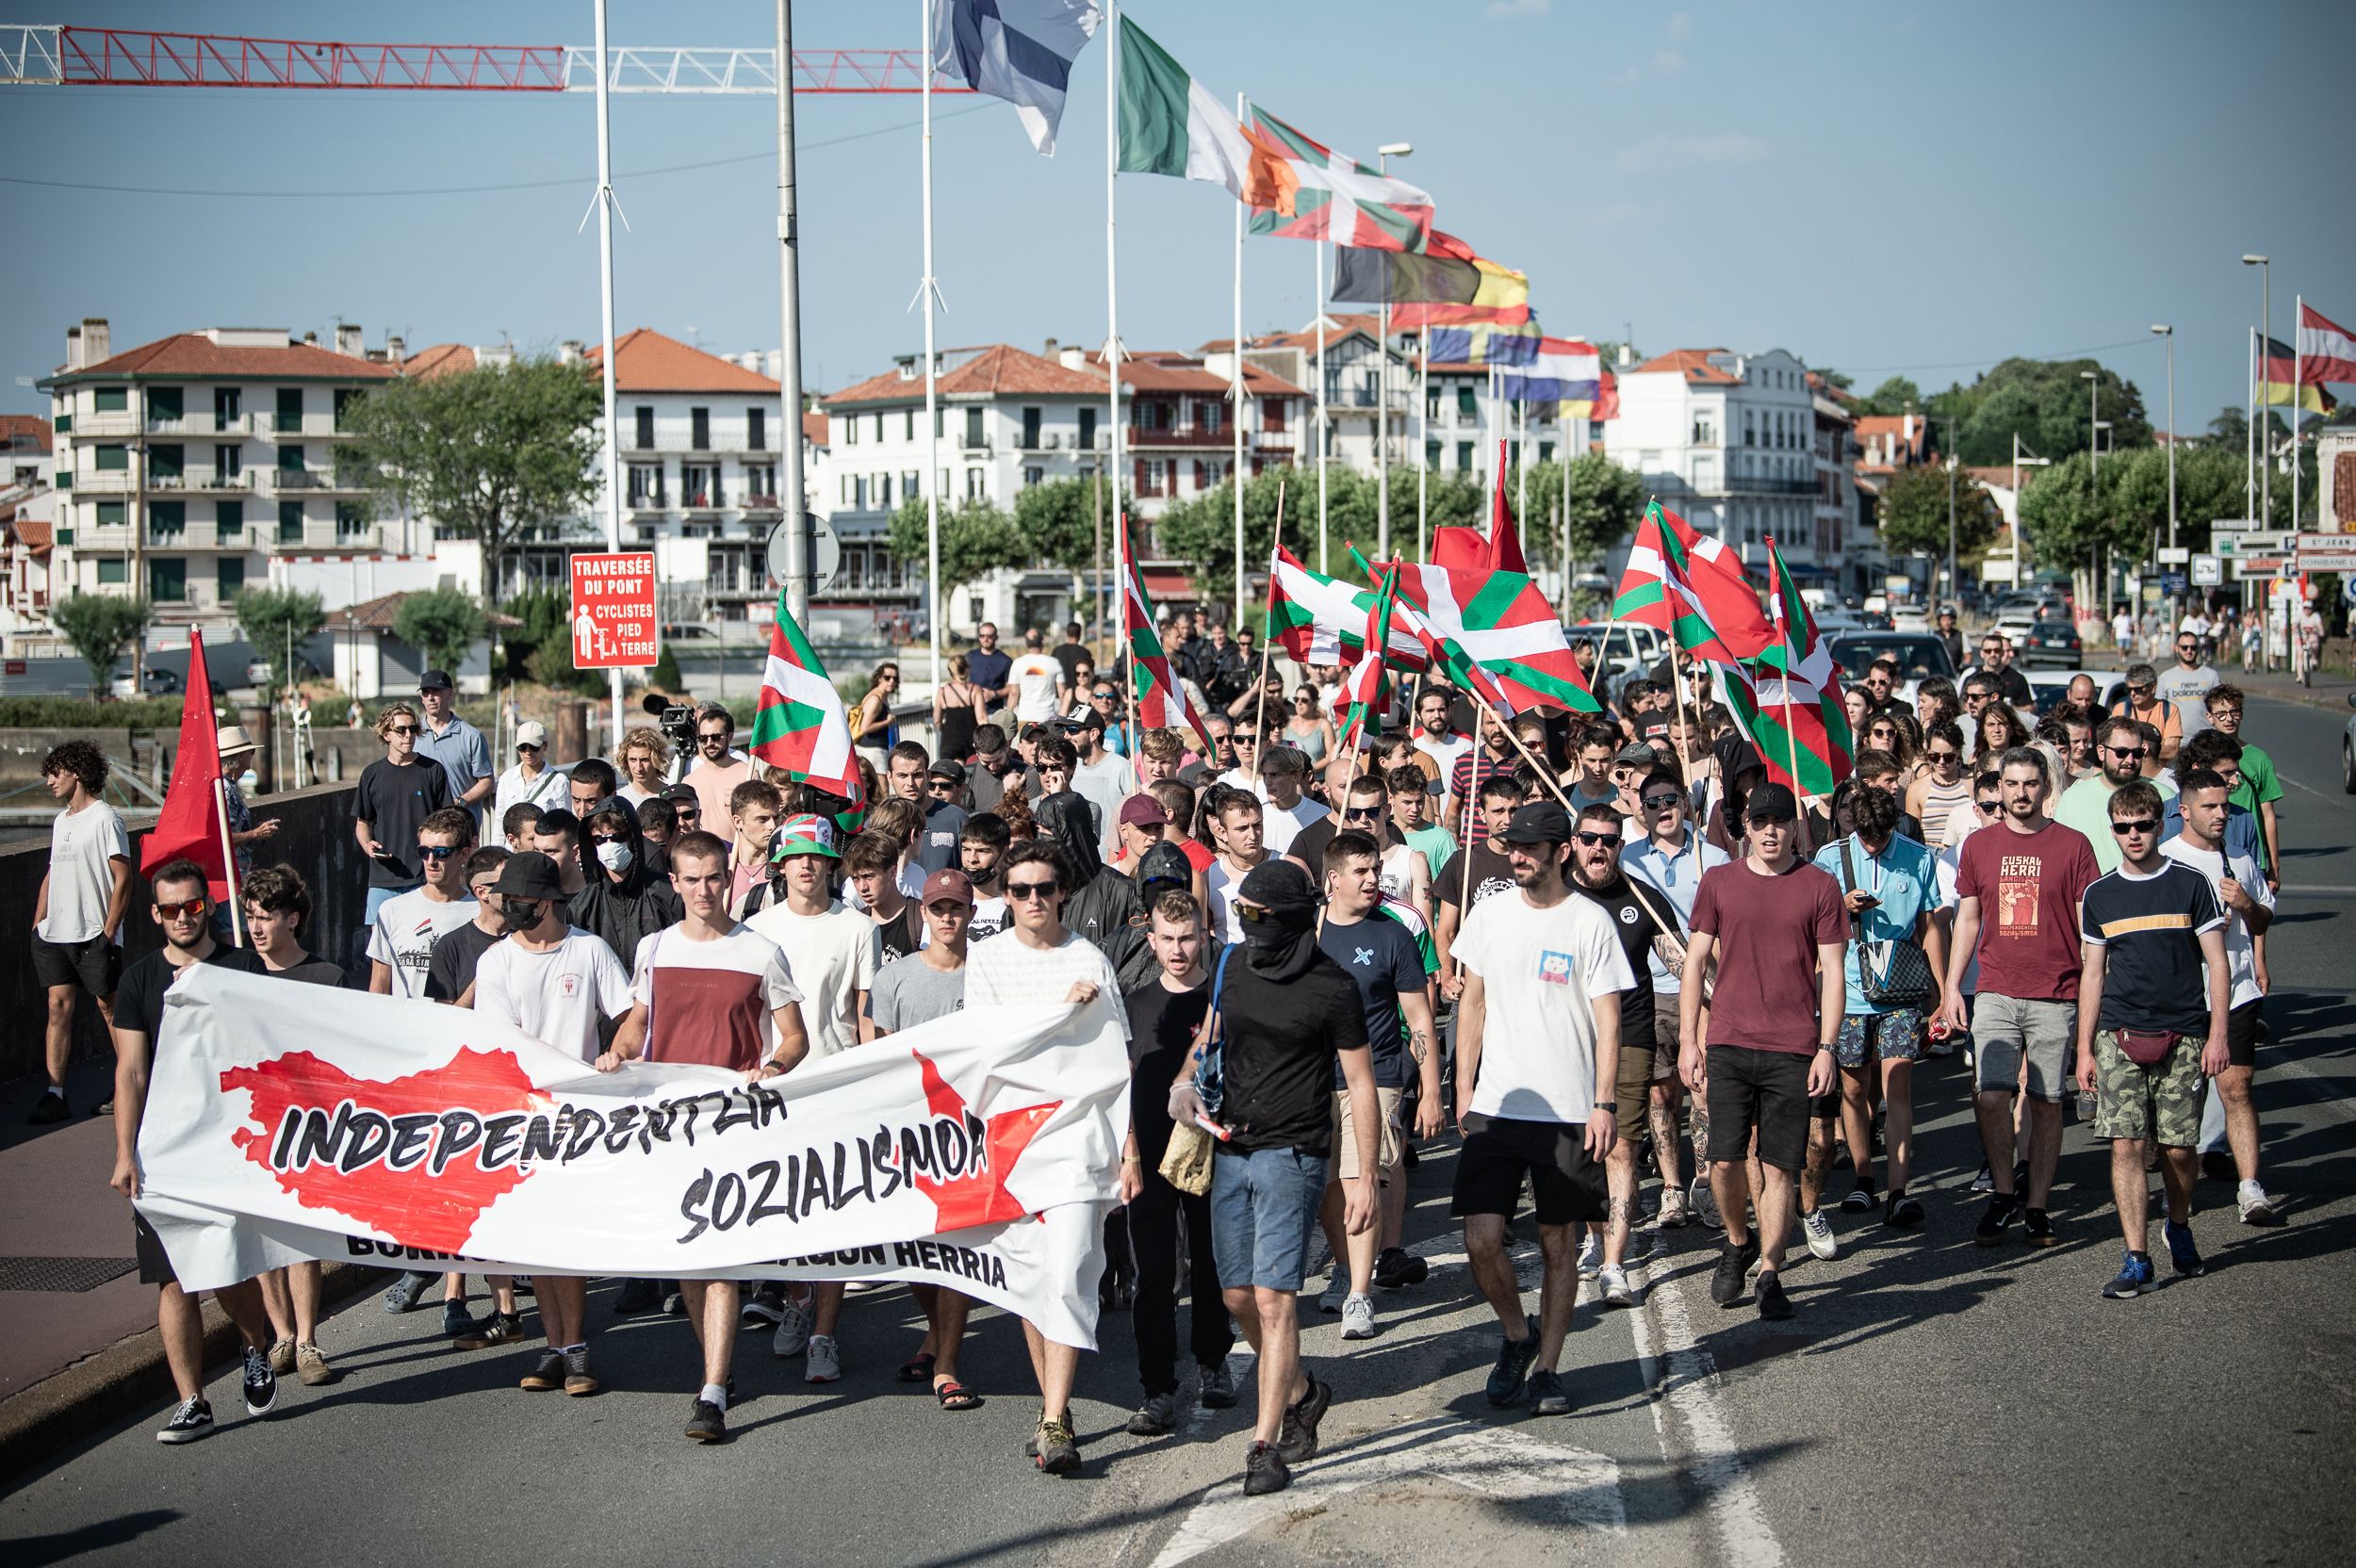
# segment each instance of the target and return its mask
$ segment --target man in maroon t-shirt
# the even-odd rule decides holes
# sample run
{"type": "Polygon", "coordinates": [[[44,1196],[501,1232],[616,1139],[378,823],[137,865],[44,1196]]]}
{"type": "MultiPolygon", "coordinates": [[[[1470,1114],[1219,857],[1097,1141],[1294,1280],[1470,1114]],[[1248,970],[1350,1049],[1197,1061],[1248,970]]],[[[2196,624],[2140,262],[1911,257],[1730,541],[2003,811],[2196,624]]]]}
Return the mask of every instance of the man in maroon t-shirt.
{"type": "Polygon", "coordinates": [[[1997,1245],[2014,1217],[2023,1217],[2025,1242],[2042,1248],[2056,1242],[2047,1207],[2060,1140],[2062,1098],[2070,1076],[2082,956],[2078,915],[2082,896],[2100,872],[2086,836],[2045,816],[2050,785],[2045,756],[2034,747],[2015,746],[2001,755],[2000,769],[2001,826],[1973,833],[1962,842],[1956,879],[1958,901],[1942,1013],[1952,1030],[1971,1029],[1977,1054],[1975,1110],[1994,1193],[1974,1234],[1979,1246],[1997,1245]],[[2028,1140],[2027,1193],[2016,1192],[2014,1101],[2025,1082],[2028,1140]],[[1968,1007],[1961,982],[1973,956],[1980,962],[1976,994],[1968,1007]]]}
{"type": "Polygon", "coordinates": [[[1695,894],[1686,972],[1699,975],[1716,955],[1719,969],[1710,1005],[1706,1056],[1701,1028],[1702,987],[1688,985],[1680,994],[1679,1074],[1693,1092],[1708,1096],[1711,1190],[1726,1225],[1726,1246],[1710,1286],[1713,1300],[1726,1308],[1741,1300],[1750,1266],[1760,1264],[1757,1298],[1760,1317],[1779,1320],[1793,1315],[1779,1281],[1779,1269],[1794,1214],[1797,1177],[1807,1152],[1811,1100],[1834,1093],[1839,1079],[1833,1050],[1845,1002],[1844,958],[1849,926],[1837,881],[1794,854],[1798,804],[1789,787],[1762,782],[1745,798],[1746,855],[1703,874],[1695,894]],[[1743,1217],[1753,1196],[1745,1164],[1755,1128],[1761,1176],[1757,1200],[1759,1234],[1746,1236],[1743,1217]]]}

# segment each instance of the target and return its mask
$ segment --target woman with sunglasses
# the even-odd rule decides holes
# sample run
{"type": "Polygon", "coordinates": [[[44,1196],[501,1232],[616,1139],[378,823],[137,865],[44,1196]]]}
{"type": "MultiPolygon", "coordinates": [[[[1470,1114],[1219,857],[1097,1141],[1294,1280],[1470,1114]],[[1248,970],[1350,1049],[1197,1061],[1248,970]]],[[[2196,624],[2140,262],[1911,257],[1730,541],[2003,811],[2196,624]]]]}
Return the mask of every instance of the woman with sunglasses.
{"type": "Polygon", "coordinates": [[[876,665],[870,689],[852,710],[848,720],[857,750],[867,756],[880,771],[888,769],[888,753],[897,742],[897,727],[892,717],[892,706],[898,696],[901,678],[898,663],[888,661],[876,665]]]}
{"type": "Polygon", "coordinates": [[[1336,738],[1332,721],[1318,708],[1317,688],[1304,683],[1293,693],[1291,710],[1283,732],[1285,743],[1301,751],[1314,770],[1334,750],[1336,738]]]}
{"type": "Polygon", "coordinates": [[[1960,727],[1951,721],[1942,721],[1930,728],[1922,755],[1922,765],[1905,793],[1905,809],[1922,825],[1927,847],[1937,853],[1949,842],[1950,817],[1972,798],[1972,780],[1964,764],[1963,736],[1960,727]]]}

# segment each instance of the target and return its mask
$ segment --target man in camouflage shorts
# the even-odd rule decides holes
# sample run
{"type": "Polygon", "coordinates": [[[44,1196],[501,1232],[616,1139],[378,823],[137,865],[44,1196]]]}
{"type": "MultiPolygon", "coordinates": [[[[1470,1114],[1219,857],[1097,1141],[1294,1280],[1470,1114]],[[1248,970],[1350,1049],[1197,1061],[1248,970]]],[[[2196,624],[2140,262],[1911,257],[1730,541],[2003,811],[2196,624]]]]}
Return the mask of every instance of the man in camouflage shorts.
{"type": "Polygon", "coordinates": [[[2226,915],[2204,875],[2162,855],[2164,803],[2152,784],[2138,779],[2117,790],[2107,803],[2108,825],[2121,856],[2119,864],[2086,888],[2079,915],[2084,956],[2078,1004],[2077,1074],[2080,1086],[2098,1095],[2093,1135],[2112,1141],[2112,1187],[2127,1251],[2119,1274],[2102,1288],[2106,1298],[2128,1298],[2157,1288],[2154,1266],[2147,1250],[2149,1196],[2145,1161],[2148,1139],[2159,1144],[2168,1209],[2164,1233],[2176,1275],[2190,1278],[2205,1271],[2189,1228],[2203,1077],[2215,1077],[2227,1068],[2230,973],[2225,946],[2226,915]]]}

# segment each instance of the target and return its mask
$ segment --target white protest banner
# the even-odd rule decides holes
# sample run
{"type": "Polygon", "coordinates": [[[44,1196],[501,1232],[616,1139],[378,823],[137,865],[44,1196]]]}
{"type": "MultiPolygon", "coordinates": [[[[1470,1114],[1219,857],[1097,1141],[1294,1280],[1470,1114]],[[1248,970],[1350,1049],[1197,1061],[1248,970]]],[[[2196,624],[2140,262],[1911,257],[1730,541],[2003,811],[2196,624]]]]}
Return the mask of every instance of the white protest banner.
{"type": "Polygon", "coordinates": [[[139,1142],[140,1211],[159,1233],[184,1286],[210,1289],[303,1257],[434,1263],[454,1270],[669,1278],[894,1278],[946,1284],[1023,1315],[1062,1342],[1093,1347],[1100,1216],[1115,1200],[1119,1149],[1126,1133],[1128,1058],[1109,1004],[965,1011],[755,1085],[725,1070],[653,1063],[600,1076],[573,1056],[468,1011],[196,967],[168,991],[139,1142]]]}

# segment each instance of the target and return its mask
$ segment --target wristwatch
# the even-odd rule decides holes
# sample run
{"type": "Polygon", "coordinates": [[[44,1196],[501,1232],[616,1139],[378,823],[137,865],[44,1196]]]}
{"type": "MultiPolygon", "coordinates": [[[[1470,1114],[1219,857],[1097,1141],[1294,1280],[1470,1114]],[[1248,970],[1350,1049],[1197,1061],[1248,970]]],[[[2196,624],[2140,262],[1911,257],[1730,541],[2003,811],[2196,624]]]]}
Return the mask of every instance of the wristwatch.
{"type": "Polygon", "coordinates": [[[1593,1102],[1593,1109],[1612,1112],[1616,1115],[1618,1108],[1616,1101],[1596,1101],[1593,1102]]]}

